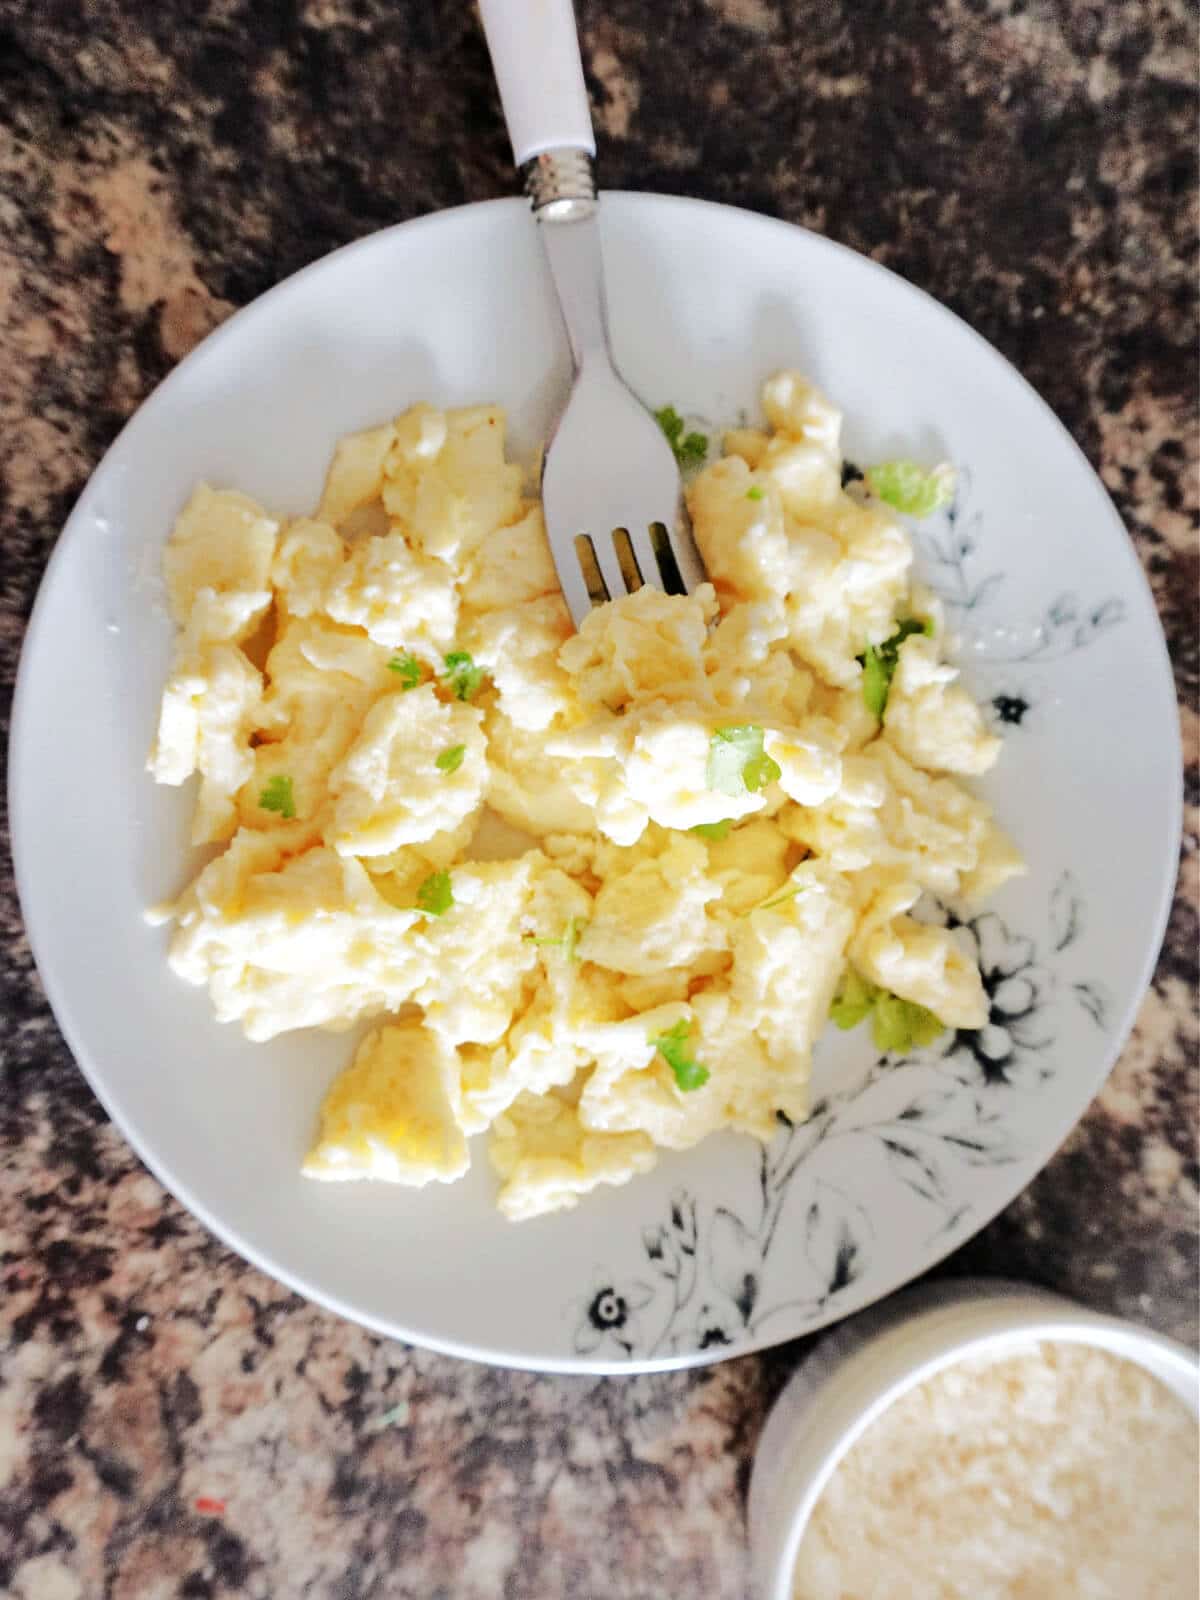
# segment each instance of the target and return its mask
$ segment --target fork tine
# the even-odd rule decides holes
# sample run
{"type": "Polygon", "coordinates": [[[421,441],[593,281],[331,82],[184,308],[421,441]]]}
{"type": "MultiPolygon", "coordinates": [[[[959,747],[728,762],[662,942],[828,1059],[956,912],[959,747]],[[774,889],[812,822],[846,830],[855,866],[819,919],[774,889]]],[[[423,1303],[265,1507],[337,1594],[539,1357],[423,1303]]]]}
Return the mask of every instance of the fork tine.
{"type": "Polygon", "coordinates": [[[636,529],[631,528],[629,532],[635,558],[643,579],[644,583],[661,589],[665,587],[663,578],[650,535],[649,527],[640,527],[636,529]]]}
{"type": "Polygon", "coordinates": [[[592,602],[576,550],[573,537],[559,536],[551,528],[550,547],[563,595],[576,630],[580,628],[592,609],[592,602]]]}
{"type": "Polygon", "coordinates": [[[610,599],[615,600],[625,596],[628,592],[617,554],[612,530],[606,530],[593,535],[593,543],[598,563],[608,591],[610,599]]]}
{"type": "Polygon", "coordinates": [[[686,591],[690,593],[707,580],[707,574],[696,544],[689,520],[686,516],[674,522],[664,521],[667,542],[674,557],[686,591]]]}

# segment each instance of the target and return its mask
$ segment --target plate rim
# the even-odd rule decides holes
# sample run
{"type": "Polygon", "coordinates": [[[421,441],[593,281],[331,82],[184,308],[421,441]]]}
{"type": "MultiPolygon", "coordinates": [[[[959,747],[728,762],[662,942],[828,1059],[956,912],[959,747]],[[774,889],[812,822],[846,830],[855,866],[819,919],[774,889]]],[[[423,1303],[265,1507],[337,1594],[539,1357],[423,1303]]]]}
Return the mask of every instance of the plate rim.
{"type": "MultiPolygon", "coordinates": [[[[432,230],[484,212],[528,212],[525,200],[512,196],[462,204],[406,220],[355,239],[287,275],[240,308],[197,345],[148,394],[105,449],[62,526],[42,573],[23,636],[11,704],[7,790],[11,849],[18,906],[39,979],[54,1018],[76,1066],[119,1134],[154,1178],[225,1247],[255,1269],[333,1314],[383,1337],[448,1356],[500,1368],[569,1376],[629,1376],[694,1368],[760,1352],[818,1332],[882,1301],[904,1285],[921,1280],[1004,1211],[1048,1165],[1091,1107],[1127,1043],[1157,967],[1178,885],[1183,818],[1182,742],[1177,715],[1169,721],[1170,757],[1179,777],[1168,796],[1168,827],[1162,851],[1153,935],[1142,954],[1136,985],[1097,1062],[1089,1099],[1035,1166],[995,1203],[989,1200],[971,1216],[968,1231],[935,1248],[917,1272],[887,1273],[862,1304],[833,1309],[801,1328],[753,1337],[739,1343],[664,1356],[621,1359],[541,1355],[499,1350],[408,1330],[395,1321],[356,1309],[293,1270],[283,1269],[210,1212],[131,1130],[75,1025],[67,982],[44,965],[39,952],[49,947],[46,906],[36,907],[25,818],[34,814],[33,796],[25,793],[23,750],[28,738],[32,643],[40,634],[48,595],[79,537],[105,465],[131,431],[148,426],[203,351],[207,357],[275,297],[310,276],[333,271],[344,256],[376,250],[403,231],[432,230]]],[[[989,360],[1001,362],[1098,486],[1118,532],[1131,587],[1139,586],[1154,620],[1156,670],[1177,709],[1173,670],[1157,604],[1130,534],[1100,476],[1075,437],[1019,369],[957,313],[899,273],[844,244],[779,217],[720,202],[648,191],[604,190],[603,198],[633,211],[678,210],[727,213],[737,220],[802,236],[809,247],[851,260],[923,301],[967,333],[989,360]]]]}

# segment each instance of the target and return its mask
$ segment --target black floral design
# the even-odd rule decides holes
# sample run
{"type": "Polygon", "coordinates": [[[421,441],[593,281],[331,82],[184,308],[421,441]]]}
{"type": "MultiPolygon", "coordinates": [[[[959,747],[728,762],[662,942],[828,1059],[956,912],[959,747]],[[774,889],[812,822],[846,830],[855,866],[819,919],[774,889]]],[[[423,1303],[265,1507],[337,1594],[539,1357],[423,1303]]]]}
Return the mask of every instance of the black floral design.
{"type": "Polygon", "coordinates": [[[968,511],[972,481],[969,469],[964,468],[959,471],[953,499],[940,515],[940,526],[926,522],[915,538],[923,558],[928,583],[945,605],[968,613],[976,610],[995,586],[1003,580],[1003,573],[993,572],[975,579],[968,572],[968,562],[977,553],[982,525],[982,513],[968,511]]]}
{"type": "MultiPolygon", "coordinates": [[[[937,518],[924,523],[915,535],[927,583],[941,601],[967,625],[1005,578],[1001,570],[976,575],[973,558],[979,555],[983,513],[970,510],[972,479],[969,469],[961,469],[953,501],[937,518]]],[[[974,640],[969,654],[972,665],[1042,664],[1058,660],[1088,646],[1126,619],[1125,601],[1115,596],[1096,603],[1085,603],[1071,590],[1055,598],[1032,627],[974,640]]],[[[1004,704],[1007,715],[996,709],[1004,722],[1019,724],[1030,702],[1022,696],[997,696],[1004,704]]]]}
{"type": "Polygon", "coordinates": [[[1053,1075],[1061,1003],[1072,1000],[1098,1029],[1106,1028],[1107,1003],[1099,984],[1063,973],[1062,964],[1084,940],[1083,904],[1072,875],[1064,872],[1051,891],[1044,942],[1013,932],[995,911],[964,919],[948,907],[936,906],[931,915],[960,939],[979,965],[989,1007],[983,1029],[950,1031],[931,1048],[904,1057],[878,1056],[858,1081],[814,1104],[808,1122],[795,1125],[780,1113],[776,1139],[758,1149],[756,1194],[751,1204],[704,1204],[684,1188],[672,1193],[665,1216],[642,1228],[641,1243],[649,1278],[624,1284],[601,1272],[578,1307],[575,1347],[578,1354],[617,1353],[642,1360],[738,1346],[759,1336],[776,1319],[787,1317],[789,1334],[828,1319],[829,1308],[870,1270],[875,1233],[871,1218],[848,1189],[846,1177],[872,1158],[881,1162],[896,1186],[932,1218],[925,1239],[930,1244],[949,1239],[970,1220],[972,1206],[962,1200],[961,1168],[998,1167],[1024,1157],[1021,1108],[1053,1075]]]}
{"type": "Polygon", "coordinates": [[[1034,627],[1028,644],[991,651],[984,659],[1038,664],[1061,659],[1086,647],[1125,619],[1127,613],[1124,601],[1116,596],[1091,606],[1084,605],[1072,590],[1057,597],[1034,627]]]}
{"type": "Polygon", "coordinates": [[[1053,979],[1049,971],[1038,963],[1032,940],[1012,934],[996,914],[989,911],[964,924],[950,914],[944,921],[957,929],[979,968],[988,1004],[988,1018],[979,1030],[953,1030],[944,1049],[976,1070],[983,1085],[1036,1086],[1049,1072],[1046,1055],[1054,1039],[1049,1018],[1053,979]]]}
{"type": "Polygon", "coordinates": [[[642,1338],[638,1314],[653,1298],[653,1289],[640,1281],[619,1289],[599,1273],[582,1305],[582,1314],[576,1326],[574,1348],[578,1355],[594,1355],[607,1346],[628,1356],[634,1354],[642,1338]]]}
{"type": "MultiPolygon", "coordinates": [[[[839,1188],[825,1181],[815,1183],[803,1217],[804,1253],[811,1282],[802,1298],[762,1304],[763,1275],[792,1179],[808,1151],[831,1132],[830,1120],[794,1127],[782,1120],[781,1136],[760,1152],[760,1206],[750,1219],[723,1205],[713,1208],[701,1258],[697,1252],[697,1202],[687,1191],[677,1190],[670,1199],[670,1216],[690,1218],[693,1243],[688,1251],[673,1221],[642,1230],[648,1263],[664,1282],[656,1300],[662,1321],[657,1336],[635,1352],[648,1357],[734,1345],[756,1335],[769,1319],[798,1308],[814,1315],[861,1276],[873,1230],[865,1212],[839,1188]]],[[[631,1354],[635,1353],[626,1327],[617,1342],[631,1354]]],[[[612,1304],[624,1306],[624,1296],[611,1288],[612,1304]]]]}
{"type": "Polygon", "coordinates": [[[1071,984],[1071,990],[1077,1002],[1099,1028],[1107,1029],[1109,1004],[1107,995],[1101,985],[1095,982],[1077,981],[1071,984]]]}
{"type": "Polygon", "coordinates": [[[702,1305],[693,1329],[693,1345],[698,1350],[707,1350],[735,1344],[739,1331],[736,1319],[729,1317],[728,1312],[707,1302],[702,1305]]]}
{"type": "Polygon", "coordinates": [[[1027,693],[1013,691],[1011,692],[998,692],[991,697],[987,708],[994,723],[1003,728],[1020,727],[1025,724],[1025,719],[1034,708],[1035,702],[1029,698],[1027,693]]]}
{"type": "Polygon", "coordinates": [[[995,669],[985,662],[979,670],[979,708],[994,732],[1003,737],[1037,726],[1047,694],[1039,671],[1022,666],[1014,672],[1006,667],[995,669]]]}

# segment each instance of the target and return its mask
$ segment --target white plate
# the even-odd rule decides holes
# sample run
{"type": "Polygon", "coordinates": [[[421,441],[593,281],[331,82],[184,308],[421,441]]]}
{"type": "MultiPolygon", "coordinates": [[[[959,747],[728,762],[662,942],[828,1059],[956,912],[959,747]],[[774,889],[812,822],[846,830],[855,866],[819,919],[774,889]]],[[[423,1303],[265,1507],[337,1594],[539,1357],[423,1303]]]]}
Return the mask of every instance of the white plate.
{"type": "Polygon", "coordinates": [[[1180,765],[1173,689],[1153,604],[1113,507],[1073,442],[1027,385],[964,324],[888,272],[822,239],[760,216],[687,200],[608,194],[603,223],[614,340],[626,376],[646,400],[724,420],[755,411],[761,379],[782,365],[803,368],[845,408],[848,456],[951,458],[963,472],[959,506],[921,529],[927,577],[946,596],[975,688],[1003,716],[1008,748],[987,792],[1028,855],[1032,872],[963,932],[977,943],[994,1013],[989,1028],[912,1062],[880,1066],[862,1032],[829,1039],[817,1055],[818,1114],[765,1153],[750,1139],[725,1134],[570,1213],[515,1226],[497,1215],[483,1149],[462,1184],[419,1191],[306,1183],[298,1172],[323,1088],[348,1054],[345,1037],[293,1035],[254,1048],[212,1020],[207,997],[168,973],[164,932],[146,927],[141,912],[184,881],[187,796],[155,786],[143,771],[171,643],[157,575],[162,540],[195,480],[234,485],[291,514],[312,506],[334,440],[423,398],[447,405],[497,399],[509,408],[515,447],[528,451],[543,434],[568,373],[565,348],[528,212],[517,199],[446,212],[378,234],[307,269],[229,321],[173,373],[126,428],[91,480],[59,542],[36,605],[21,664],[12,743],[12,815],[19,888],[34,951],[59,1023],[96,1092],[153,1172],[225,1242],[294,1289],[372,1328],[456,1354],[541,1369],[605,1371],[689,1364],[766,1346],[835,1320],[912,1278],[980,1227],[1042,1167],[1101,1084],[1129,1027],[1165,927],[1180,823],[1180,765]]]}

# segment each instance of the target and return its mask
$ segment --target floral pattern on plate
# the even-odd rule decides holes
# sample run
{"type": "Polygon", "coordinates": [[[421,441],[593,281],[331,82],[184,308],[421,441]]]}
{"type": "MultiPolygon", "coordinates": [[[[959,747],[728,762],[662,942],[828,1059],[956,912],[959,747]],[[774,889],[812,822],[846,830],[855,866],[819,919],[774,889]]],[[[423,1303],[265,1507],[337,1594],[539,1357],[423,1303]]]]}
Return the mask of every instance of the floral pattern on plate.
{"type": "Polygon", "coordinates": [[[1099,984],[1066,976],[1061,958],[1084,937],[1084,907],[1072,874],[1063,872],[1049,897],[1047,935],[1040,940],[1013,930],[992,910],[964,920],[943,905],[933,909],[935,918],[952,929],[978,961],[990,1007],[981,1030],[950,1030],[931,1048],[903,1057],[877,1056],[864,1076],[814,1103],[809,1121],[793,1125],[782,1114],[776,1139],[757,1150],[757,1201],[751,1209],[708,1203],[683,1187],[672,1193],[666,1215],[646,1222],[641,1232],[644,1274],[627,1280],[595,1269],[587,1293],[570,1303],[575,1355],[656,1359],[754,1340],[784,1313],[790,1328],[826,1321],[832,1304],[862,1276],[871,1260],[876,1228],[844,1175],[861,1166],[865,1148],[885,1170],[885,1181],[919,1202],[930,1244],[958,1229],[973,1208],[956,1200],[955,1168],[1004,1166],[1025,1156],[1025,1105],[1054,1074],[1060,1007],[1078,1005],[1099,1031],[1107,1026],[1107,1000],[1099,984]],[[781,1300],[766,1293],[766,1270],[785,1230],[792,1245],[788,1269],[798,1291],[781,1300]]]}

